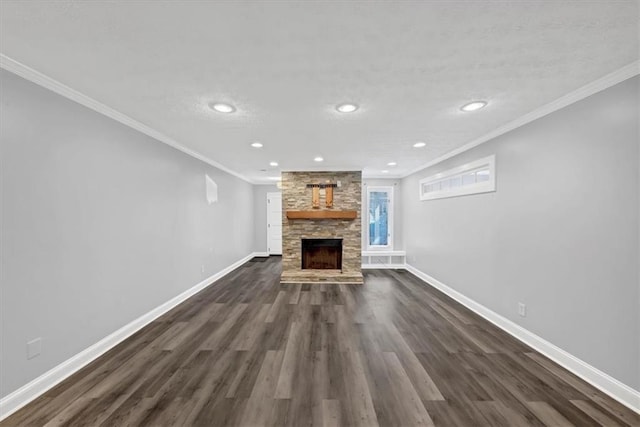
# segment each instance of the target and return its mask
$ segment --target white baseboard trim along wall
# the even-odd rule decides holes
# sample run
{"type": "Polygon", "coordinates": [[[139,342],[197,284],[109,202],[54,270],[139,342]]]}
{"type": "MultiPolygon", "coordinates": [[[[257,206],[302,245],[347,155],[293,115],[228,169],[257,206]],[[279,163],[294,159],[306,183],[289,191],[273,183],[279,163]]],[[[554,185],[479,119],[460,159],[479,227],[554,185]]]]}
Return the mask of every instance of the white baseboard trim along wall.
{"type": "MultiPolygon", "coordinates": [[[[392,268],[405,269],[435,288],[441,291],[466,307],[573,373],[600,390],[640,414],[640,392],[633,389],[511,321],[449,287],[436,279],[410,265],[364,266],[362,268],[392,268]]],[[[162,315],[256,256],[265,256],[265,254],[256,252],[250,254],[140,317],[67,360],[0,400],[0,421],[16,411],[82,368],[162,315]]]]}
{"type": "Polygon", "coordinates": [[[640,392],[628,386],[533,333],[449,287],[438,280],[408,264],[405,268],[411,273],[447,295],[519,340],[523,342],[603,392],[636,412],[640,413],[640,392]]]}
{"type": "Polygon", "coordinates": [[[58,365],[0,400],[0,421],[13,413],[105,353],[159,317],[248,261],[254,257],[257,253],[251,253],[211,276],[196,285],[131,322],[67,360],[58,365]]]}

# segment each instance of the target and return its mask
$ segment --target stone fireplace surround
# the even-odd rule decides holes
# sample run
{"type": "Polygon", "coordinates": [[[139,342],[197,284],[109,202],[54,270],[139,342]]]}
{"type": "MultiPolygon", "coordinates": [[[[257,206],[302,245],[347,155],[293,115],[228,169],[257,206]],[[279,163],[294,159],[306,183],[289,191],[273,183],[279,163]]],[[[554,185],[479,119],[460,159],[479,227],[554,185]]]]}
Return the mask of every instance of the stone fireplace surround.
{"type": "Polygon", "coordinates": [[[363,284],[361,268],[361,199],[362,179],[360,171],[347,171],[345,172],[282,172],[282,183],[283,223],[282,231],[283,253],[281,283],[340,283],[363,284]],[[302,269],[302,239],[342,239],[342,269],[302,269]],[[357,211],[356,219],[287,219],[287,211],[312,211],[357,211]],[[322,193],[319,209],[312,209],[312,194],[307,184],[339,183],[341,185],[333,190],[333,208],[327,208],[322,193]]]}

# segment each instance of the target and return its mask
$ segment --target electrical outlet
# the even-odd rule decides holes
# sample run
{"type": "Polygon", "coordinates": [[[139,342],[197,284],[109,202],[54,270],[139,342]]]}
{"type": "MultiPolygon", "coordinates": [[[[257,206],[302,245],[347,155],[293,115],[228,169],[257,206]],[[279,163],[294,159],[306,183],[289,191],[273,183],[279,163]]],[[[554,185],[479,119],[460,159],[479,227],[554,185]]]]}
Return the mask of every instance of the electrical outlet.
{"type": "Polygon", "coordinates": [[[518,303],[518,314],[522,317],[526,317],[526,305],[523,303],[518,303]]]}
{"type": "Polygon", "coordinates": [[[37,338],[27,342],[27,359],[31,359],[41,354],[42,344],[42,338],[37,338]]]}
{"type": "Polygon", "coordinates": [[[201,273],[204,273],[205,271],[205,266],[203,265],[201,265],[201,273]]]}

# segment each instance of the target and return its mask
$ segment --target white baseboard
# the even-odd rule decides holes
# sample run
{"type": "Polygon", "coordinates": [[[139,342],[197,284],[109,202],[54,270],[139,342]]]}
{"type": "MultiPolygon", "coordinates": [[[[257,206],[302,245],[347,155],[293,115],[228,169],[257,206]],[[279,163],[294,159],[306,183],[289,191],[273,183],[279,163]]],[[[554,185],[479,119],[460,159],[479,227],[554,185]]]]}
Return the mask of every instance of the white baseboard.
{"type": "Polygon", "coordinates": [[[254,252],[253,255],[253,257],[267,257],[271,255],[267,252],[254,252]]]}
{"type": "Polygon", "coordinates": [[[436,279],[408,264],[405,269],[435,288],[441,291],[511,335],[523,342],[611,397],[634,411],[640,413],[640,392],[628,386],[531,332],[449,287],[436,279]]]}
{"type": "MultiPolygon", "coordinates": [[[[636,412],[640,413],[640,392],[633,389],[520,326],[465,296],[432,277],[410,265],[363,265],[363,268],[405,268],[411,273],[452,298],[516,338],[525,343],[605,393],[636,412]]],[[[13,392],[0,400],[0,421],[16,411],[106,352],[160,316],[254,257],[267,255],[255,252],[250,254],[140,317],[13,392]]]]}
{"type": "Polygon", "coordinates": [[[257,255],[255,253],[251,253],[170,300],[164,303],[126,325],[94,344],[48,371],[0,400],[0,421],[13,413],[65,379],[85,366],[118,344],[159,317],[219,279],[257,255]]]}
{"type": "Polygon", "coordinates": [[[362,264],[362,269],[405,269],[407,265],[403,264],[362,264]]]}

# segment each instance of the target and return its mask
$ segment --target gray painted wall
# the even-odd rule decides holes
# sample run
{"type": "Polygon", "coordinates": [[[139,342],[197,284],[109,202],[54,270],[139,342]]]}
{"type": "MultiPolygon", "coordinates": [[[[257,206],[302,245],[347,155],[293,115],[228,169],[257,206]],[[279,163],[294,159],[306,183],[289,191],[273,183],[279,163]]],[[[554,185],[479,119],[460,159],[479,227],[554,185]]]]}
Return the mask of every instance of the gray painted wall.
{"type": "Polygon", "coordinates": [[[4,396],[142,315],[253,251],[253,186],[101,115],[5,71],[1,71],[0,149],[1,173],[1,269],[0,292],[1,330],[0,396],[4,396]],[[205,173],[210,175],[219,185],[219,202],[209,206],[205,198],[205,173]],[[42,355],[26,360],[26,342],[37,337],[43,338],[42,355]]]}
{"type": "Polygon", "coordinates": [[[272,192],[281,192],[276,185],[254,185],[253,190],[254,214],[254,226],[253,247],[255,252],[267,252],[267,193],[272,192]]]}
{"type": "Polygon", "coordinates": [[[640,386],[639,203],[640,184],[638,175],[639,163],[638,100],[640,78],[636,77],[551,114],[428,169],[406,178],[402,182],[405,239],[408,263],[637,390],[640,386]],[[422,202],[418,200],[418,179],[496,153],[498,192],[422,202]],[[527,304],[527,318],[517,316],[517,302],[527,304]]]}
{"type": "Polygon", "coordinates": [[[394,187],[394,205],[393,228],[393,250],[404,250],[403,222],[402,213],[403,195],[401,190],[402,184],[400,179],[363,179],[362,200],[362,246],[363,250],[367,250],[368,232],[368,219],[367,187],[370,186],[387,186],[394,187]]]}

